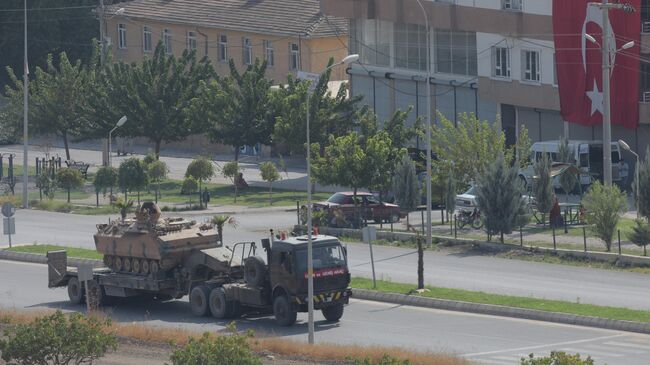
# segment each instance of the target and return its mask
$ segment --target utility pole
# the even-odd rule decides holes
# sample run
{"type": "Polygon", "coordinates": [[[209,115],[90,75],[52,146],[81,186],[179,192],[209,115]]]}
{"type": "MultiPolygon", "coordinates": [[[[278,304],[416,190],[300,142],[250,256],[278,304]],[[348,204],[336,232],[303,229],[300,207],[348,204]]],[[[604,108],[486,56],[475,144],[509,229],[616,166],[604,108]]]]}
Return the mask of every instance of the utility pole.
{"type": "Polygon", "coordinates": [[[102,66],[104,65],[105,57],[105,36],[104,31],[105,33],[104,24],[104,15],[105,11],[104,0],[99,0],[100,8],[99,20],[100,34],[100,65],[102,66]]]}
{"type": "Polygon", "coordinates": [[[606,0],[602,0],[602,3],[590,3],[590,5],[600,7],[603,19],[602,26],[602,40],[601,44],[602,58],[603,99],[604,108],[603,119],[603,156],[604,184],[608,186],[612,186],[612,171],[611,148],[611,92],[610,88],[611,66],[611,56],[609,46],[610,39],[609,28],[609,9],[616,9],[622,10],[628,13],[636,11],[630,4],[610,3],[606,0]]]}
{"type": "Polygon", "coordinates": [[[28,141],[28,103],[29,83],[28,76],[29,72],[28,59],[27,34],[27,0],[24,0],[24,76],[24,87],[23,92],[24,96],[23,145],[23,184],[22,188],[23,202],[23,208],[27,209],[29,207],[28,196],[28,141]]]}

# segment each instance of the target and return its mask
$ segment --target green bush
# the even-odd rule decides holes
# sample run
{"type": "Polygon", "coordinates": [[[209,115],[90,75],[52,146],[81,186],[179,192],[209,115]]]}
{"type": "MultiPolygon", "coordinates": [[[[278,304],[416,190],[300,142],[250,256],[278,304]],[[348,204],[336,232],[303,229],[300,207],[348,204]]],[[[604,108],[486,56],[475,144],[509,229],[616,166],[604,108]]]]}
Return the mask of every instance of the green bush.
{"type": "Polygon", "coordinates": [[[360,359],[353,359],[355,365],[409,365],[412,363],[408,360],[402,360],[386,354],[385,353],[379,361],[374,361],[368,358],[360,359]]]}
{"type": "Polygon", "coordinates": [[[603,185],[599,182],[595,182],[591,187],[582,202],[587,212],[587,222],[593,225],[593,229],[597,237],[604,242],[607,251],[611,251],[611,246],[618,222],[622,213],[627,206],[627,200],[625,194],[615,185],[609,186],[603,185]]]}
{"type": "Polygon", "coordinates": [[[106,328],[110,325],[110,320],[93,317],[85,317],[81,314],[75,313],[69,316],[64,315],[60,310],[51,315],[38,318],[28,324],[21,324],[8,328],[5,332],[7,338],[0,341],[0,350],[3,360],[10,364],[51,364],[60,365],[89,363],[103,356],[109,351],[117,349],[117,340],[115,334],[107,332],[106,328]]]}
{"type": "Polygon", "coordinates": [[[173,350],[170,359],[173,365],[193,365],[216,364],[243,365],[262,365],[261,361],[252,351],[249,343],[250,333],[243,335],[237,333],[235,326],[232,324],[228,327],[232,335],[214,336],[206,332],[198,339],[191,337],[187,345],[183,347],[178,347],[173,350]]]}
{"type": "Polygon", "coordinates": [[[521,358],[520,365],[594,365],[594,363],[590,356],[588,356],[584,359],[581,358],[580,354],[571,355],[564,352],[551,352],[550,356],[534,358],[534,354],[530,354],[528,358],[521,358]]]}

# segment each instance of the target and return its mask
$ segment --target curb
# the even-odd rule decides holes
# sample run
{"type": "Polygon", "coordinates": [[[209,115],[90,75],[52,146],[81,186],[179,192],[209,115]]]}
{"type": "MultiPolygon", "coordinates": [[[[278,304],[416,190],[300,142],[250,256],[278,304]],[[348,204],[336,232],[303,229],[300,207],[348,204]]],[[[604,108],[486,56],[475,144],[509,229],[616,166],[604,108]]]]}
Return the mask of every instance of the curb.
{"type": "MultiPolygon", "coordinates": [[[[46,255],[41,254],[27,253],[17,252],[5,250],[0,250],[0,260],[6,260],[24,262],[42,264],[47,264],[47,259],[46,255]]],[[[100,267],[104,266],[102,261],[98,260],[90,259],[72,258],[68,258],[68,266],[76,267],[85,266],[100,267]]]]}
{"type": "Polygon", "coordinates": [[[549,322],[598,328],[637,333],[650,334],[650,323],[627,321],[554,312],[548,312],[537,310],[486,304],[429,298],[413,295],[408,295],[393,293],[387,293],[363,289],[352,289],[352,297],[357,299],[428,308],[481,314],[549,322]]]}

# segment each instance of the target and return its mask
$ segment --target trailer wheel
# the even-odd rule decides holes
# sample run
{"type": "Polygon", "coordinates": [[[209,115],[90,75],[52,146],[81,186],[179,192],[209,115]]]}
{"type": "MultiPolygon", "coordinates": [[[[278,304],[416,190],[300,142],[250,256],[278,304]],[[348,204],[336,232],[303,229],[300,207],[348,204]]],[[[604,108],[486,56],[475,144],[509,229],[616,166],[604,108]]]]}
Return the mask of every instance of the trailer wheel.
{"type": "Polygon", "coordinates": [[[212,316],[218,319],[223,319],[228,318],[232,316],[233,309],[233,305],[232,301],[228,301],[225,294],[225,290],[221,287],[218,287],[211,290],[209,297],[209,308],[212,316]]]}
{"type": "Polygon", "coordinates": [[[254,287],[258,287],[263,285],[266,271],[266,267],[263,259],[258,256],[252,256],[245,259],[244,264],[244,276],[246,283],[254,287]]]}
{"type": "Polygon", "coordinates": [[[105,304],[106,300],[104,289],[96,280],[87,281],[88,285],[86,292],[86,300],[89,301],[91,309],[95,309],[105,304]]]}
{"type": "Polygon", "coordinates": [[[328,322],[335,322],[339,321],[342,316],[344,311],[344,307],[343,304],[338,304],[332,306],[326,307],[321,310],[323,315],[328,322]]]}
{"type": "Polygon", "coordinates": [[[292,326],[296,321],[297,315],[297,311],[293,307],[286,296],[281,295],[275,298],[273,306],[274,315],[278,324],[285,327],[292,326]]]}
{"type": "Polygon", "coordinates": [[[79,304],[84,302],[85,296],[85,291],[82,285],[76,277],[73,277],[69,279],[67,287],[70,302],[74,304],[79,304]]]}
{"type": "Polygon", "coordinates": [[[208,287],[204,285],[200,285],[195,287],[191,290],[189,300],[191,309],[194,315],[199,316],[206,316],[210,310],[208,301],[210,292],[208,287]]]}

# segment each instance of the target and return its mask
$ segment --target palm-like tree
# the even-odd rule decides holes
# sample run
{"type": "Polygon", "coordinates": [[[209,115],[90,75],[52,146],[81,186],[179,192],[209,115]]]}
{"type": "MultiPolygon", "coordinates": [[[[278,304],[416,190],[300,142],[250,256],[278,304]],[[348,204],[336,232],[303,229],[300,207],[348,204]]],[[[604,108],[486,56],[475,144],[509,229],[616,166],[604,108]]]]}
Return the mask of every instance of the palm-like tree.
{"type": "Polygon", "coordinates": [[[223,230],[224,226],[226,223],[230,225],[234,228],[236,228],[237,224],[236,220],[232,217],[228,215],[220,215],[216,216],[213,216],[211,223],[214,224],[214,225],[217,230],[221,244],[223,244],[223,230]]]}
{"type": "Polygon", "coordinates": [[[126,201],[120,198],[114,203],[115,207],[119,209],[121,216],[123,220],[126,219],[127,213],[133,205],[133,200],[126,201]]]}

